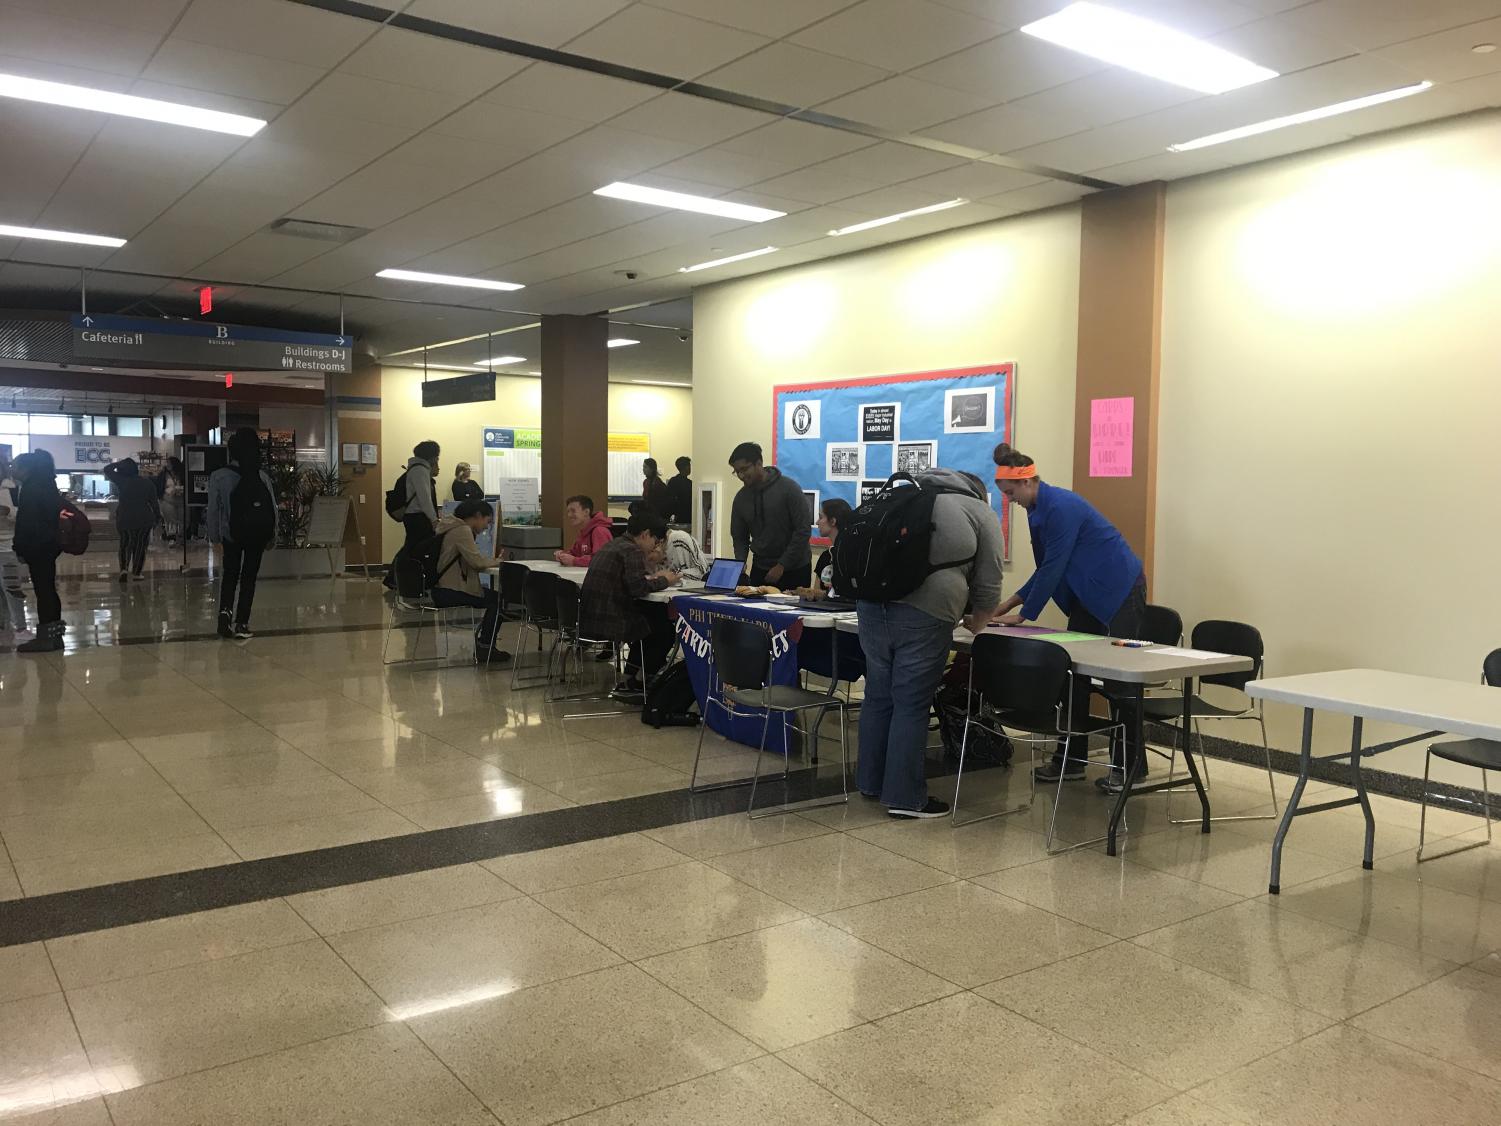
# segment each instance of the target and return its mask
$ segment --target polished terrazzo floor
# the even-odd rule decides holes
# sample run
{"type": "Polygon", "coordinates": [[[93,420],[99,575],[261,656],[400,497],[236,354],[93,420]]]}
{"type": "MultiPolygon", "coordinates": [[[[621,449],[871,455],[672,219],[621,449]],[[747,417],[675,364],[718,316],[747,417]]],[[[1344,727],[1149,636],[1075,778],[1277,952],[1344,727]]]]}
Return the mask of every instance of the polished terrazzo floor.
{"type": "MultiPolygon", "coordinates": [[[[0,947],[0,1122],[79,1124],[755,1123],[1494,1123],[1501,1120],[1501,853],[1487,848],[1417,868],[1417,806],[1378,797],[1377,870],[1359,869],[1360,817],[1347,809],[1298,822],[1289,841],[1281,897],[1264,895],[1271,821],[1221,823],[1209,837],[1170,821],[1189,812],[1184,798],[1142,800],[1122,859],[1091,849],[1049,858],[1042,847],[1047,801],[1027,814],[952,830],[947,822],[893,823],[858,796],[850,805],[751,822],[742,814],[698,816],[543,850],[511,849],[492,858],[0,947]]],[[[697,733],[645,729],[634,717],[569,721],[535,689],[509,690],[507,673],[381,665],[383,602],[373,584],[345,580],[263,584],[251,643],[188,640],[213,628],[208,584],[164,571],[138,586],[75,575],[64,590],[70,651],[37,659],[0,652],[0,894],[0,913],[53,893],[488,822],[585,807],[683,790],[697,733]]],[[[1258,812],[1268,800],[1265,775],[1214,762],[1215,812],[1258,812]]],[[[1069,840],[1098,832],[1106,806],[1091,787],[1069,786],[1059,824],[1069,840]]],[[[997,801],[1027,786],[1021,770],[967,777],[966,800],[997,801]]],[[[1472,840],[1478,821],[1439,812],[1429,831],[1472,840]]],[[[733,777],[750,756],[713,741],[710,769],[733,777]]]]}

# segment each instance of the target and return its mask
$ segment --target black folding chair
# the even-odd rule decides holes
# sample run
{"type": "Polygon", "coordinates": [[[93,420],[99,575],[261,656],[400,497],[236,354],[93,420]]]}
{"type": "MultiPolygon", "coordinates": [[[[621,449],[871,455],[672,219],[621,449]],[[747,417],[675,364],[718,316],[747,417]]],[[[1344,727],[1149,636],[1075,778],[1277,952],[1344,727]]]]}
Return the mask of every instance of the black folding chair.
{"type": "MultiPolygon", "coordinates": [[[[1492,823],[1488,782],[1488,771],[1501,769],[1501,742],[1476,738],[1471,738],[1432,744],[1425,755],[1424,785],[1420,818],[1420,841],[1416,857],[1419,863],[1438,859],[1475,848],[1489,846],[1492,841],[1492,823]],[[1485,818],[1486,839],[1425,856],[1426,828],[1426,814],[1429,796],[1429,768],[1432,757],[1480,769],[1482,786],[1481,810],[1485,818]]],[[[1482,683],[1501,689],[1501,648],[1489,653],[1483,663],[1482,683]]],[[[1478,804],[1466,799],[1455,799],[1467,804],[1478,804]]]]}
{"type": "Polygon", "coordinates": [[[524,653],[524,639],[528,633],[535,633],[537,638],[537,651],[540,656],[543,652],[546,633],[556,633],[558,627],[556,587],[560,580],[556,574],[546,571],[528,569],[523,586],[523,615],[518,628],[517,647],[514,659],[511,687],[529,687],[547,683],[551,675],[551,659],[547,661],[541,676],[530,674],[522,677],[521,666],[524,653]]]}

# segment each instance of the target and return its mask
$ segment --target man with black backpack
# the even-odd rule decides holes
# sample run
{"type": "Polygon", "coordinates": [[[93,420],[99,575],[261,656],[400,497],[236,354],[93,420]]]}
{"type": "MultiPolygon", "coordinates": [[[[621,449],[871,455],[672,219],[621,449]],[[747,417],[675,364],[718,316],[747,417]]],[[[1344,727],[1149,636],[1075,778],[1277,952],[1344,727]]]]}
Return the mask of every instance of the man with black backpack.
{"type": "MultiPolygon", "coordinates": [[[[399,551],[408,553],[435,533],[439,516],[435,484],[441,447],[436,441],[424,440],[416,445],[403,471],[385,497],[385,506],[388,516],[404,525],[404,542],[399,551]]],[[[394,580],[389,573],[385,582],[388,587],[394,586],[394,580]]]]}
{"type": "Polygon", "coordinates": [[[948,804],[928,797],[925,764],[929,712],[951,651],[953,630],[960,621],[973,630],[982,629],[1000,601],[1003,547],[1001,526],[983,483],[970,474],[939,468],[913,477],[900,472],[842,523],[833,550],[836,589],[857,599],[859,636],[866,663],[866,688],[859,729],[858,787],[865,797],[880,800],[894,818],[935,818],[948,814],[948,804]]]}
{"type": "Polygon", "coordinates": [[[240,428],[228,440],[229,465],[214,471],[209,480],[205,522],[209,541],[220,548],[222,566],[218,626],[219,637],[245,640],[252,637],[249,624],[258,573],[264,551],[275,541],[279,522],[272,481],[261,467],[261,439],[254,429],[240,428]]]}

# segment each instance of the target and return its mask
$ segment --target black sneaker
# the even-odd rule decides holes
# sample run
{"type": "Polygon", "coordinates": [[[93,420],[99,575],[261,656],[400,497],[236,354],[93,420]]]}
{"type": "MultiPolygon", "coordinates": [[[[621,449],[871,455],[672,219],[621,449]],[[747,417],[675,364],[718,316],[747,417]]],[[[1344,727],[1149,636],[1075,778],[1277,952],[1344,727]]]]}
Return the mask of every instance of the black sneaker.
{"type": "Polygon", "coordinates": [[[217,633],[221,638],[232,639],[235,637],[231,613],[225,612],[221,612],[218,620],[217,633]]]}
{"type": "Polygon", "coordinates": [[[121,585],[127,583],[128,579],[128,572],[124,570],[120,570],[118,577],[118,581],[121,585]]]}
{"type": "Polygon", "coordinates": [[[255,636],[245,624],[235,624],[232,628],[232,637],[237,640],[247,640],[251,639],[255,636]]]}
{"type": "Polygon", "coordinates": [[[639,681],[633,679],[629,679],[619,683],[610,694],[611,698],[621,702],[636,704],[644,704],[644,691],[639,681]]]}
{"type": "MultiPolygon", "coordinates": [[[[1095,780],[1096,787],[1106,794],[1113,795],[1119,794],[1124,788],[1123,782],[1124,772],[1118,768],[1113,768],[1105,775],[1095,780]]],[[[1133,785],[1142,782],[1147,776],[1147,770],[1141,770],[1134,776],[1133,785]]]]}
{"type": "Polygon", "coordinates": [[[888,816],[896,818],[911,819],[934,819],[950,815],[950,806],[946,803],[937,799],[930,798],[925,806],[921,809],[916,810],[892,808],[888,809],[888,816]]]}
{"type": "Polygon", "coordinates": [[[1086,772],[1086,763],[1079,759],[1070,759],[1065,762],[1062,758],[1056,757],[1034,770],[1034,781],[1048,783],[1056,783],[1061,776],[1064,780],[1071,781],[1084,780],[1086,772]]]}

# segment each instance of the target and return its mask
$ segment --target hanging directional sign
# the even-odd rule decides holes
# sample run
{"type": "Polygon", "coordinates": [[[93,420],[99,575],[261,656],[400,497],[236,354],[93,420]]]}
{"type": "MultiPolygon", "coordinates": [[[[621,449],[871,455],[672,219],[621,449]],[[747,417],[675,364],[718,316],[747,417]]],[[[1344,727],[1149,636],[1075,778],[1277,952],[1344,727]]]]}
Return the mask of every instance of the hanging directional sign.
{"type": "Polygon", "coordinates": [[[169,319],[80,314],[72,316],[73,354],[78,359],[109,360],[130,365],[204,367],[243,370],[297,370],[351,372],[353,337],[306,333],[264,328],[169,319]]]}

